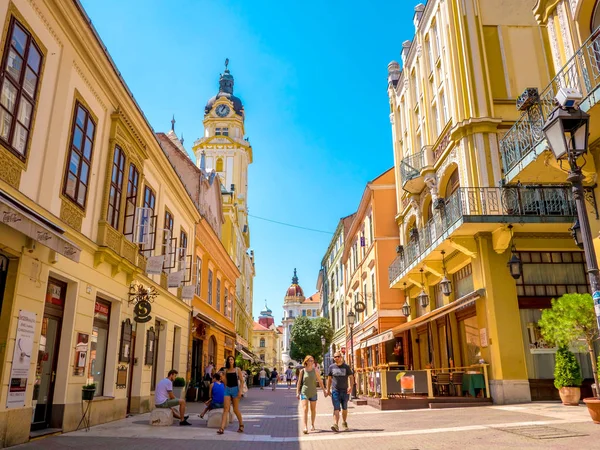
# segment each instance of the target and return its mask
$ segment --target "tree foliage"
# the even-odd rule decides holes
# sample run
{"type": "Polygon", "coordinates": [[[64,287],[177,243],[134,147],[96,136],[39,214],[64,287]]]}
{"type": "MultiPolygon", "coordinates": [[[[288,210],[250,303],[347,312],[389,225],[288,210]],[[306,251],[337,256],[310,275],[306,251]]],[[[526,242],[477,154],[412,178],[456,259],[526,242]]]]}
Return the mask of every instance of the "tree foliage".
{"type": "Polygon", "coordinates": [[[581,341],[585,341],[588,347],[598,338],[598,333],[592,297],[588,294],[565,294],[559,298],[552,300],[552,308],[543,310],[541,319],[538,323],[541,329],[542,335],[546,341],[557,346],[570,347],[574,345],[581,345],[581,341]]]}
{"type": "Polygon", "coordinates": [[[594,353],[594,341],[598,339],[598,331],[592,296],[588,294],[566,294],[552,301],[552,308],[542,311],[542,317],[538,323],[541,329],[542,335],[546,341],[560,347],[581,346],[582,342],[585,342],[592,366],[595,384],[599,386],[596,361],[594,353]]]}
{"type": "Polygon", "coordinates": [[[583,380],[581,374],[580,366],[574,354],[565,347],[561,347],[557,350],[554,374],[554,384],[557,389],[561,389],[563,387],[577,387],[581,386],[583,380]]]}
{"type": "Polygon", "coordinates": [[[301,316],[296,318],[292,327],[291,334],[290,357],[295,360],[302,361],[306,355],[311,355],[319,362],[323,362],[323,348],[321,340],[321,335],[326,338],[325,348],[329,348],[333,335],[333,330],[329,320],[324,318],[311,319],[307,317],[301,316]]]}

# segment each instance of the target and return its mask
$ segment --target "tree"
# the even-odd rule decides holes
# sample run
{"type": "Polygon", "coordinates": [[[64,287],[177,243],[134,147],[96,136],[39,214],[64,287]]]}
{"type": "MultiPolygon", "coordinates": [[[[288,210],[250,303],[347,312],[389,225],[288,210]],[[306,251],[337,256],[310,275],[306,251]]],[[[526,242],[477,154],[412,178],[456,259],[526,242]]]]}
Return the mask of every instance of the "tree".
{"type": "Polygon", "coordinates": [[[321,340],[321,336],[325,336],[326,342],[325,347],[327,348],[331,342],[333,335],[333,330],[328,319],[323,318],[311,319],[307,317],[301,316],[295,319],[291,332],[291,339],[290,354],[291,358],[298,361],[302,361],[306,355],[312,355],[316,361],[323,362],[323,348],[321,340]]]}
{"type": "Polygon", "coordinates": [[[596,359],[594,353],[594,343],[598,338],[598,330],[592,297],[588,294],[566,294],[552,301],[552,308],[542,311],[542,317],[538,323],[541,329],[542,335],[546,341],[559,347],[581,346],[583,341],[590,356],[595,385],[599,387],[596,359]]]}

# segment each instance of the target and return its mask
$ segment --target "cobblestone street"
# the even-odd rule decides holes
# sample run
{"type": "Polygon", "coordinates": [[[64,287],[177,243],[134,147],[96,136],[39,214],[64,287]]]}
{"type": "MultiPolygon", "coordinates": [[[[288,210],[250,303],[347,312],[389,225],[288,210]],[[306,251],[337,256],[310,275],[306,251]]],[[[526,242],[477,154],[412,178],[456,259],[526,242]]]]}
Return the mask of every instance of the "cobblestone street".
{"type": "Polygon", "coordinates": [[[15,448],[31,450],[78,449],[94,450],[118,447],[132,449],[262,449],[260,450],[358,449],[367,446],[379,449],[439,449],[443,448],[496,449],[512,449],[529,448],[534,449],[595,448],[600,437],[600,426],[592,424],[585,406],[565,407],[557,403],[536,403],[520,405],[466,408],[382,412],[368,406],[350,406],[349,420],[350,432],[336,433],[330,432],[332,403],[320,395],[316,423],[316,431],[306,436],[301,433],[302,426],[298,402],[293,391],[281,386],[276,391],[252,389],[241,404],[246,430],[244,434],[237,433],[237,423],[231,424],[223,436],[216,435],[216,429],[206,429],[206,422],[198,417],[202,404],[190,404],[190,410],[192,427],[181,428],[176,424],[169,428],[152,427],[148,425],[148,414],[136,416],[92,428],[89,432],[80,431],[38,440],[15,448]]]}

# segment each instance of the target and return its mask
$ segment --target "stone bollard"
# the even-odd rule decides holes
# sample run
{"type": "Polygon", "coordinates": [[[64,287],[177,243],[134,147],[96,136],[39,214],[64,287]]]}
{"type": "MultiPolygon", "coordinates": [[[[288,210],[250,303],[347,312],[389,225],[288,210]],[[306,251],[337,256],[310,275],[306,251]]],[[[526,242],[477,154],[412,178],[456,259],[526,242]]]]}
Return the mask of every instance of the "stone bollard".
{"type": "Polygon", "coordinates": [[[173,423],[173,416],[172,412],[170,408],[156,408],[151,412],[150,419],[150,425],[155,426],[171,426],[173,423]]]}
{"type": "MultiPolygon", "coordinates": [[[[207,428],[220,428],[222,419],[223,409],[215,409],[208,412],[205,416],[207,419],[207,428]]],[[[233,413],[231,409],[230,410],[229,416],[225,426],[226,427],[232,422],[237,419],[233,413]]]]}

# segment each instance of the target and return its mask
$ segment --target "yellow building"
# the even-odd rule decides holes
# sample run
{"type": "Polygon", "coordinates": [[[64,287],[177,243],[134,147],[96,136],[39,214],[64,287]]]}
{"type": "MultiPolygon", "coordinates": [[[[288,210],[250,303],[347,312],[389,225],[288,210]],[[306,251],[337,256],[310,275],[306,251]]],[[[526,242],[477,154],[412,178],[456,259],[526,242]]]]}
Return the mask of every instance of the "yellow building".
{"type": "Polygon", "coordinates": [[[82,385],[97,383],[90,421],[94,425],[152,409],[154,385],[173,367],[186,374],[191,303],[182,299],[177,279],[185,270],[181,260],[192,253],[195,227],[201,216],[171,167],[154,134],[78,2],[7,2],[0,2],[1,45],[0,93],[0,205],[3,219],[0,228],[0,447],[27,442],[31,434],[75,430],[82,416],[82,385]],[[145,304],[132,294],[135,286],[157,290],[149,315],[145,304]]]}
{"type": "MultiPolygon", "coordinates": [[[[581,109],[590,114],[589,135],[589,150],[591,154],[586,156],[583,171],[587,213],[593,236],[598,236],[600,225],[596,200],[599,193],[597,188],[600,127],[600,110],[597,105],[600,59],[598,55],[600,18],[600,8],[597,0],[552,1],[538,0],[531,5],[530,17],[537,21],[544,40],[543,54],[545,65],[531,68],[536,69],[540,83],[531,83],[516,103],[520,116],[512,115],[516,120],[500,141],[500,148],[505,180],[508,185],[548,183],[565,185],[570,189],[566,171],[556,161],[550,150],[541,129],[554,107],[553,101],[561,87],[573,89],[582,94],[581,109]]],[[[554,356],[537,349],[535,336],[538,330],[536,323],[540,316],[540,310],[549,306],[548,297],[560,295],[554,288],[555,280],[542,279],[540,284],[546,283],[535,296],[541,298],[536,302],[529,302],[527,309],[521,309],[521,328],[529,331],[531,348],[525,351],[527,369],[533,397],[538,399],[557,398],[556,390],[552,386],[554,356]]],[[[545,249],[553,251],[552,262],[562,249],[572,249],[572,240],[567,227],[563,227],[561,240],[546,241],[545,249]]],[[[591,396],[590,384],[592,376],[591,368],[586,354],[577,354],[584,377],[584,397],[591,396]]],[[[577,253],[580,269],[577,273],[578,292],[588,292],[588,279],[580,272],[584,270],[581,254],[577,253]]],[[[537,243],[529,239],[523,242],[517,240],[518,250],[530,250],[537,243]]],[[[523,282],[519,280],[517,290],[520,305],[526,297],[533,296],[520,286],[523,282]]],[[[592,239],[597,256],[600,250],[599,239],[592,239]]],[[[524,280],[528,276],[524,270],[524,280]]]]}
{"type": "MultiPolygon", "coordinates": [[[[397,222],[400,235],[399,254],[389,270],[389,286],[406,292],[409,321],[393,330],[396,336],[407,339],[406,362],[408,368],[459,368],[487,372],[492,400],[501,404],[543,398],[552,380],[544,379],[554,362],[530,349],[540,345],[536,322],[540,315],[539,308],[548,306],[550,299],[567,291],[588,292],[582,255],[567,232],[575,217],[571,189],[562,185],[544,185],[539,183],[561,181],[560,177],[545,177],[552,171],[544,166],[545,158],[529,177],[512,175],[522,163],[511,166],[500,154],[499,137],[508,131],[518,112],[514,107],[515,101],[526,88],[545,85],[552,77],[546,56],[552,52],[545,47],[548,29],[541,29],[531,12],[537,2],[518,0],[495,2],[476,0],[431,1],[415,7],[415,38],[402,44],[402,65],[389,63],[389,88],[397,189],[397,222]],[[523,276],[515,281],[510,274],[506,263],[514,252],[523,261],[523,276]],[[440,282],[449,279],[453,291],[446,297],[440,282]],[[542,367],[544,376],[535,373],[542,367]]],[[[526,142],[530,123],[523,121],[512,142],[518,152],[526,142]]],[[[527,91],[521,102],[527,103],[527,91]]]]}
{"type": "Polygon", "coordinates": [[[254,253],[250,248],[250,230],[248,220],[247,192],[248,182],[248,167],[252,162],[252,148],[245,134],[244,122],[245,118],[245,111],[241,100],[233,94],[234,79],[227,67],[228,59],[225,70],[219,81],[219,92],[206,103],[204,121],[204,136],[194,143],[193,148],[199,166],[202,158],[207,169],[215,170],[220,178],[222,185],[224,223],[221,238],[226,250],[240,272],[235,291],[235,299],[236,305],[234,318],[237,336],[236,341],[236,348],[247,353],[251,342],[251,334],[253,326],[252,309],[253,278],[255,273],[254,260],[254,253]]]}
{"type": "Polygon", "coordinates": [[[261,363],[266,367],[270,369],[276,368],[281,371],[283,364],[281,358],[281,340],[282,336],[280,327],[276,327],[272,316],[272,312],[265,303],[265,308],[261,311],[258,322],[254,322],[252,338],[252,350],[258,357],[261,363]]]}
{"type": "Polygon", "coordinates": [[[240,272],[225,249],[220,239],[224,220],[222,204],[222,186],[219,178],[215,172],[206,169],[204,156],[197,167],[190,158],[174,130],[175,122],[173,118],[171,131],[166,134],[158,132],[157,136],[162,147],[201,215],[202,219],[196,228],[193,256],[187,262],[191,268],[190,279],[194,281],[195,290],[192,304],[193,308],[192,330],[190,334],[191,364],[189,368],[189,378],[198,381],[202,379],[205,367],[210,363],[218,367],[222,367],[227,356],[234,354],[235,349],[236,333],[233,321],[236,307],[234,299],[236,283],[240,276],[240,272]]]}

